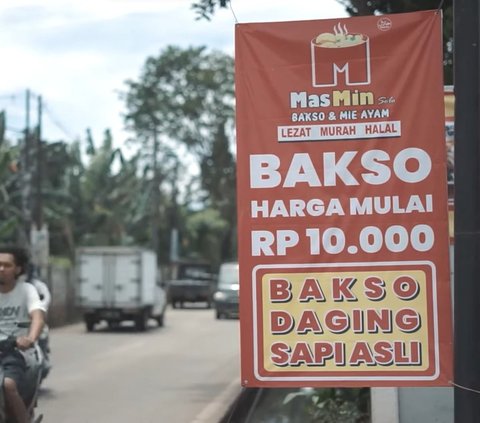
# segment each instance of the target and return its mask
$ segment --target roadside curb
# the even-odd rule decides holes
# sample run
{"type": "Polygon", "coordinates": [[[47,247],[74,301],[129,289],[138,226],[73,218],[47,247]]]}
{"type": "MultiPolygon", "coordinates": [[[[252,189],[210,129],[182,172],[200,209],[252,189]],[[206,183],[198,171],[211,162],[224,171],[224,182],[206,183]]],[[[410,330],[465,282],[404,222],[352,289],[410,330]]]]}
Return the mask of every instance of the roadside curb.
{"type": "Polygon", "coordinates": [[[224,418],[225,414],[229,411],[232,404],[239,395],[242,389],[239,378],[234,380],[216,397],[196,416],[192,423],[209,423],[220,422],[224,418]]]}

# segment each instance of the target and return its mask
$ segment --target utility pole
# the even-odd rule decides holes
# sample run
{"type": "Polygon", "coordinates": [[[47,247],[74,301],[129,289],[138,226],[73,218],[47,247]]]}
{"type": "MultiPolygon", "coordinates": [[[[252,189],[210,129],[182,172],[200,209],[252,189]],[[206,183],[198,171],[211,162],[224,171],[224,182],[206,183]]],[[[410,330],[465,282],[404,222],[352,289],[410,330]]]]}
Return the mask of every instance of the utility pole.
{"type": "Polygon", "coordinates": [[[44,162],[42,142],[42,122],[43,104],[41,96],[37,96],[37,125],[35,133],[35,163],[31,163],[35,168],[34,194],[33,211],[33,221],[30,228],[30,240],[32,260],[37,267],[40,275],[44,275],[48,269],[49,247],[49,237],[48,228],[43,221],[43,194],[42,190],[44,175],[44,162]]]}
{"type": "Polygon", "coordinates": [[[43,106],[42,101],[42,96],[38,96],[37,99],[38,122],[37,127],[35,148],[36,146],[36,166],[35,189],[35,203],[33,220],[38,231],[43,227],[43,199],[42,195],[43,173],[43,152],[41,136],[42,132],[42,111],[43,106]]]}
{"type": "Polygon", "coordinates": [[[5,110],[1,110],[0,113],[0,144],[5,140],[6,122],[6,112],[5,110]]]}
{"type": "Polygon", "coordinates": [[[170,243],[170,252],[169,257],[171,263],[177,262],[179,258],[179,245],[178,221],[177,216],[178,210],[177,203],[178,189],[177,185],[178,179],[178,173],[179,165],[177,161],[174,170],[174,176],[173,176],[171,189],[172,191],[171,200],[172,204],[171,207],[170,220],[171,224],[170,243]]]}
{"type": "Polygon", "coordinates": [[[159,238],[158,234],[159,230],[159,216],[160,194],[159,196],[160,177],[158,169],[158,152],[159,148],[158,133],[156,122],[156,119],[153,119],[153,155],[152,162],[153,170],[152,213],[152,219],[151,223],[152,233],[152,247],[157,255],[159,251],[159,238]]]}
{"type": "Polygon", "coordinates": [[[479,20],[479,0],[454,0],[454,48],[455,132],[455,268],[454,313],[455,353],[455,383],[454,394],[456,423],[475,423],[479,421],[480,411],[480,284],[478,279],[480,274],[480,128],[479,120],[480,110],[480,86],[479,45],[480,41],[479,20]]]}
{"type": "Polygon", "coordinates": [[[29,89],[26,90],[25,107],[25,129],[23,149],[21,157],[21,178],[22,182],[21,191],[22,206],[23,230],[21,233],[22,242],[26,244],[28,243],[28,235],[30,231],[31,223],[31,213],[30,209],[31,203],[31,185],[30,152],[31,148],[30,135],[30,102],[31,94],[29,89]]]}

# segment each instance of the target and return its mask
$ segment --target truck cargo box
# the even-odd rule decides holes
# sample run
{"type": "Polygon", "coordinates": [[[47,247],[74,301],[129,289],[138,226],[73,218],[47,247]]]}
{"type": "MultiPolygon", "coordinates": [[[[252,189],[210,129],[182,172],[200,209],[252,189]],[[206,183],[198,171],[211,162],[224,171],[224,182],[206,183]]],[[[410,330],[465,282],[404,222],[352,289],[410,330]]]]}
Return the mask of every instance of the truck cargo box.
{"type": "Polygon", "coordinates": [[[134,320],[138,329],[145,329],[147,320],[152,316],[163,323],[163,315],[166,304],[165,291],[158,285],[156,255],[153,251],[135,247],[109,247],[86,247],[78,249],[76,255],[77,288],[76,293],[76,303],[83,309],[87,330],[92,330],[95,323],[104,320],[113,325],[124,320],[134,320]]]}

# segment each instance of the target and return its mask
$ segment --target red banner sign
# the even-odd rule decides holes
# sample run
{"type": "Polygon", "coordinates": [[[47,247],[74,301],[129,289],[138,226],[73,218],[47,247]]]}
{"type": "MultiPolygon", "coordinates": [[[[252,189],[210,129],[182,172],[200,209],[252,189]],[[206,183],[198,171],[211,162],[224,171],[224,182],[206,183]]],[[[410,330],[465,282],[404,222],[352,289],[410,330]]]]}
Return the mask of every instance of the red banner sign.
{"type": "Polygon", "coordinates": [[[431,12],[296,22],[239,24],[236,29],[236,69],[240,294],[242,381],[245,386],[412,386],[447,385],[452,374],[451,308],[449,283],[447,190],[442,69],[441,15],[431,12]]]}

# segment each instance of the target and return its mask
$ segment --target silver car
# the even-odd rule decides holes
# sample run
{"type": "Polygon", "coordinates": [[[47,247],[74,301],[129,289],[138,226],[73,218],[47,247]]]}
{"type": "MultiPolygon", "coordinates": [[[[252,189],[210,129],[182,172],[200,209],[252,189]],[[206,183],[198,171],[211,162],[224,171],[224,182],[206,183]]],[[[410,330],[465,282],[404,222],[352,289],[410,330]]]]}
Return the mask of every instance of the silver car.
{"type": "Polygon", "coordinates": [[[218,277],[217,289],[213,296],[217,319],[221,319],[225,317],[238,316],[239,312],[239,266],[238,262],[229,262],[221,264],[218,277]]]}

